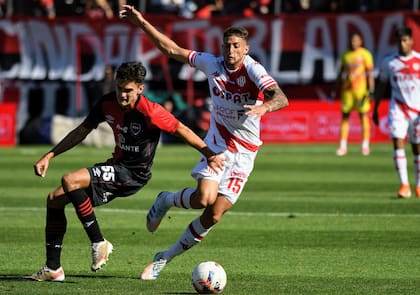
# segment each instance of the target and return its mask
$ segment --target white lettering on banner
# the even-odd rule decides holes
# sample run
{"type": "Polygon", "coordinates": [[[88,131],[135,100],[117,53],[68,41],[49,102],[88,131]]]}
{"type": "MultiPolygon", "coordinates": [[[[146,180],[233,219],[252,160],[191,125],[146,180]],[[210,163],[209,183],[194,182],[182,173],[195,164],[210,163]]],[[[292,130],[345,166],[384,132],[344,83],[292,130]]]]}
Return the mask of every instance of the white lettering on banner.
{"type": "Polygon", "coordinates": [[[302,82],[309,82],[313,77],[315,70],[315,62],[322,59],[324,67],[323,75],[325,80],[334,80],[336,76],[336,71],[334,66],[333,51],[333,46],[331,40],[331,34],[327,22],[325,18],[315,18],[308,20],[306,27],[305,42],[303,52],[300,74],[302,82]],[[322,47],[316,48],[316,38],[319,34],[322,40],[321,44],[322,47]]]}
{"type": "Polygon", "coordinates": [[[270,64],[271,72],[272,76],[280,81],[285,81],[290,80],[299,81],[298,77],[298,73],[295,71],[280,71],[280,65],[281,61],[283,44],[282,43],[282,36],[284,20],[276,20],[272,22],[271,30],[276,33],[272,34],[271,50],[272,56],[271,54],[270,64]]]}
{"type": "MultiPolygon", "coordinates": [[[[199,51],[201,50],[210,52],[214,52],[216,55],[215,49],[210,47],[212,43],[208,41],[207,35],[197,34],[198,30],[199,32],[205,31],[205,29],[211,27],[207,20],[193,20],[191,21],[185,21],[175,22],[173,26],[173,32],[185,32],[187,37],[187,42],[186,47],[192,49],[199,51]],[[197,37],[201,37],[205,40],[203,45],[204,47],[199,46],[203,44],[197,41],[197,37]]],[[[181,69],[177,77],[182,80],[189,80],[192,75],[195,81],[204,81],[207,79],[204,73],[195,69],[192,69],[188,64],[184,64],[181,69]]]]}
{"type": "MultiPolygon", "coordinates": [[[[0,20],[0,31],[6,35],[6,40],[8,37],[10,38],[16,35],[16,27],[10,20],[2,19],[4,20],[0,20]]],[[[0,66],[0,79],[2,78],[6,78],[13,79],[17,77],[17,74],[19,66],[15,64],[11,66],[11,67],[8,71],[4,71],[0,66]]]]}
{"type": "Polygon", "coordinates": [[[15,23],[9,20],[0,20],[0,31],[10,37],[18,38],[20,62],[15,64],[8,70],[0,69],[0,78],[12,79],[16,78],[23,79],[42,80],[46,79],[53,80],[61,79],[67,81],[74,81],[78,78],[82,81],[99,80],[103,78],[103,69],[105,64],[118,64],[127,60],[140,60],[145,61],[146,70],[148,68],[148,60],[155,58],[161,54],[157,48],[153,48],[150,52],[139,52],[141,47],[138,29],[134,34],[130,34],[130,27],[126,25],[107,25],[104,29],[104,37],[102,38],[86,23],[70,22],[64,25],[57,24],[53,25],[40,21],[19,21],[15,23]],[[78,60],[82,46],[92,49],[94,59],[90,68],[79,77],[76,76],[80,70],[75,66],[82,61],[78,60]],[[116,46],[120,51],[114,53],[116,46]]]}
{"type": "Polygon", "coordinates": [[[404,14],[397,14],[395,15],[391,15],[384,18],[377,49],[376,54],[376,61],[382,61],[384,57],[392,52],[397,51],[394,43],[390,43],[390,39],[393,40],[394,33],[396,28],[401,27],[404,23],[404,14]]]}
{"type": "Polygon", "coordinates": [[[343,52],[348,46],[348,37],[350,33],[349,27],[352,26],[357,28],[363,39],[364,46],[371,51],[374,55],[376,63],[375,67],[378,68],[380,63],[385,56],[396,50],[395,44],[389,43],[392,41],[395,29],[403,25],[404,21],[404,14],[397,14],[393,15],[388,15],[384,18],[378,40],[376,49],[374,45],[375,41],[372,26],[366,20],[359,16],[353,15],[350,16],[344,15],[337,18],[337,27],[338,45],[337,43],[338,52],[343,52]],[[340,38],[340,36],[344,36],[346,38],[340,38]]]}
{"type": "Polygon", "coordinates": [[[264,47],[264,40],[266,39],[268,32],[268,23],[262,20],[255,18],[245,18],[238,21],[234,22],[233,26],[241,26],[245,27],[254,32],[248,39],[248,43],[250,47],[250,51],[253,56],[263,65],[268,65],[267,57],[267,53],[264,47]]]}
{"type": "MultiPolygon", "coordinates": [[[[8,38],[19,44],[15,46],[20,59],[6,69],[0,68],[0,78],[9,79],[54,80],[74,81],[78,79],[82,81],[99,80],[103,78],[103,71],[105,64],[118,64],[127,60],[139,60],[149,69],[153,59],[161,55],[158,49],[152,46],[148,50],[141,42],[146,38],[141,30],[134,28],[127,23],[106,23],[98,31],[93,24],[73,19],[67,22],[49,22],[41,20],[16,19],[18,20],[2,19],[0,23],[0,34],[6,38],[4,44],[8,44],[8,38]],[[82,46],[92,52],[92,59],[88,69],[85,64],[80,77],[80,51],[82,46]]],[[[395,28],[403,24],[405,17],[404,13],[382,14],[382,19],[376,23],[371,18],[361,14],[351,15],[339,15],[335,18],[337,30],[334,37],[335,28],[327,22],[328,18],[316,16],[304,17],[300,26],[296,28],[284,25],[288,18],[240,18],[232,20],[232,25],[245,26],[251,33],[249,37],[250,52],[259,62],[265,66],[270,74],[281,83],[295,83],[308,82],[314,78],[317,62],[321,61],[323,68],[323,80],[332,82],[335,78],[338,58],[334,54],[333,40],[337,40],[336,52],[341,52],[347,47],[349,28],[357,28],[363,36],[366,47],[374,53],[376,68],[383,57],[396,49],[392,39],[395,28]],[[298,70],[283,70],[281,66],[286,46],[283,42],[284,30],[300,30],[306,33],[293,48],[301,47],[301,60],[296,60],[298,70]]],[[[220,54],[221,38],[224,28],[207,20],[182,20],[171,23],[174,34],[186,33],[187,44],[179,44],[185,47],[220,54]]],[[[186,64],[178,74],[180,79],[189,79],[192,73],[195,80],[204,80],[205,76],[199,71],[193,72],[186,64]]],[[[149,70],[148,79],[153,78],[149,70]]]]}

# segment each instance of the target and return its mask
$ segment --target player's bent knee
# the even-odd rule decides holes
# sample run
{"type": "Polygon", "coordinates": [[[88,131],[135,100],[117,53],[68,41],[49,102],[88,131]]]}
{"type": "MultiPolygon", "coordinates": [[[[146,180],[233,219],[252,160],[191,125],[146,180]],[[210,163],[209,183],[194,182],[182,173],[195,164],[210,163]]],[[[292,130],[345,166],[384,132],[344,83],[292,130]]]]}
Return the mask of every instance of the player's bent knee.
{"type": "Polygon", "coordinates": [[[198,201],[199,205],[203,208],[207,208],[209,206],[214,204],[216,200],[217,197],[216,196],[206,195],[197,195],[198,199],[198,201]]]}
{"type": "Polygon", "coordinates": [[[207,199],[200,199],[199,201],[199,205],[203,208],[205,208],[209,206],[210,204],[207,199]]]}
{"type": "Polygon", "coordinates": [[[65,191],[71,191],[80,188],[79,185],[74,176],[73,173],[67,173],[65,174],[64,174],[61,180],[62,186],[63,187],[65,191]]]}

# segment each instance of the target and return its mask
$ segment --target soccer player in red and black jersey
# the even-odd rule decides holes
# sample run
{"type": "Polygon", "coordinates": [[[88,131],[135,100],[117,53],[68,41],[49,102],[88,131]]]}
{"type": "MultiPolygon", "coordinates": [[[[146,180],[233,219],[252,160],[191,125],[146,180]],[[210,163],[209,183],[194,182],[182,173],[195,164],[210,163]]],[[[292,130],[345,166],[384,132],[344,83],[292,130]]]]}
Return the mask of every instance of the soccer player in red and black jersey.
{"type": "Polygon", "coordinates": [[[86,136],[102,122],[107,122],[112,128],[116,145],[113,156],[104,163],[66,173],[62,178],[60,187],[48,195],[45,233],[46,241],[46,264],[37,272],[33,274],[28,278],[39,281],[63,281],[65,277],[60,260],[61,252],[66,226],[65,207],[68,203],[72,203],[81,222],[92,244],[92,260],[91,271],[97,271],[105,264],[113,248],[112,244],[103,237],[93,208],[100,205],[105,204],[117,197],[124,197],[132,195],[141,189],[151,177],[151,168],[158,144],[161,131],[177,135],[190,145],[202,153],[207,160],[209,168],[216,173],[224,167],[223,157],[213,152],[198,135],[178,120],[160,105],[150,101],[142,94],[146,72],[145,67],[139,62],[127,62],[120,65],[116,72],[116,91],[106,95],[96,104],[82,123],[69,133],[34,165],[35,174],[44,178],[51,159],[81,143],[86,136]]]}

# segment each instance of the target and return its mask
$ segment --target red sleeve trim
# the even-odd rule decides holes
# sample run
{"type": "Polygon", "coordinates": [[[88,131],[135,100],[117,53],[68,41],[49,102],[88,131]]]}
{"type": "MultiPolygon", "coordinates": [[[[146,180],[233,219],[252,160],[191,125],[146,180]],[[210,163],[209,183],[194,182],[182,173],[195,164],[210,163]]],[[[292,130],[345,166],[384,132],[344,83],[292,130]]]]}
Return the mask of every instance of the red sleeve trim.
{"type": "Polygon", "coordinates": [[[154,102],[149,101],[143,94],[137,106],[137,109],[144,114],[148,118],[151,125],[156,127],[164,131],[172,134],[176,132],[179,126],[179,120],[172,114],[159,104],[154,102]]]}

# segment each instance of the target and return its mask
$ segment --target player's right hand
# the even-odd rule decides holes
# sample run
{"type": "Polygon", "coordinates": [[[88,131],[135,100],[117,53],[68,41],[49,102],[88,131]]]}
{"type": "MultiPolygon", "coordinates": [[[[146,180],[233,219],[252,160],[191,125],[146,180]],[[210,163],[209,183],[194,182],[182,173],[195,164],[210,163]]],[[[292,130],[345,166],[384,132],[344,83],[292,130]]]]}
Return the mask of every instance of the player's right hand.
{"type": "Polygon", "coordinates": [[[45,177],[49,164],[49,160],[50,158],[46,155],[47,156],[42,157],[39,161],[34,164],[34,171],[35,175],[42,177],[45,177]]]}
{"type": "Polygon", "coordinates": [[[142,14],[132,6],[130,5],[122,5],[122,8],[119,13],[119,17],[122,19],[127,19],[131,22],[136,25],[138,25],[142,22],[141,21],[143,18],[142,14]]]}

